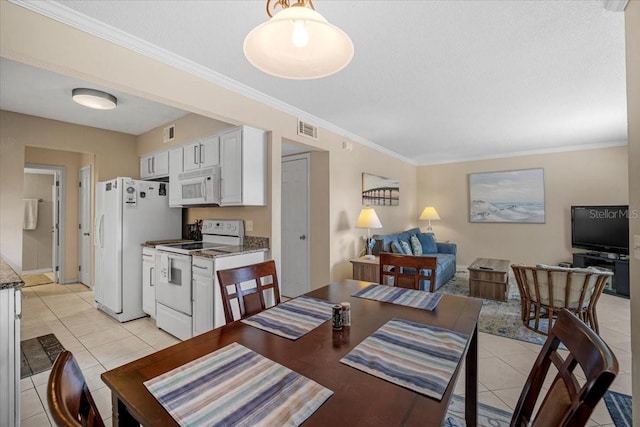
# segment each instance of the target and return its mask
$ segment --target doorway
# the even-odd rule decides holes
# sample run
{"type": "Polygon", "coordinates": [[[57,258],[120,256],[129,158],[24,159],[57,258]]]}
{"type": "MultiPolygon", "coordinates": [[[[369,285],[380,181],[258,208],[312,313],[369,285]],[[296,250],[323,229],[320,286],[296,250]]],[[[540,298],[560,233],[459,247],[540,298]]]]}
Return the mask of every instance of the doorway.
{"type": "Polygon", "coordinates": [[[282,158],[282,198],[281,221],[282,245],[281,290],[283,295],[292,298],[310,291],[309,208],[309,154],[301,154],[282,158]]]}
{"type": "Polygon", "coordinates": [[[60,278],[64,276],[64,266],[61,260],[65,259],[64,222],[65,215],[64,208],[64,190],[65,168],[47,165],[25,164],[24,174],[24,190],[23,195],[25,206],[25,214],[23,230],[23,242],[22,267],[23,273],[32,274],[44,273],[53,275],[53,281],[60,283],[60,278]]]}
{"type": "Polygon", "coordinates": [[[92,196],[92,177],[91,165],[83,166],[79,171],[79,183],[78,204],[79,208],[78,215],[79,220],[78,241],[78,266],[79,274],[78,281],[92,289],[92,247],[91,240],[92,220],[91,204],[92,196]]]}

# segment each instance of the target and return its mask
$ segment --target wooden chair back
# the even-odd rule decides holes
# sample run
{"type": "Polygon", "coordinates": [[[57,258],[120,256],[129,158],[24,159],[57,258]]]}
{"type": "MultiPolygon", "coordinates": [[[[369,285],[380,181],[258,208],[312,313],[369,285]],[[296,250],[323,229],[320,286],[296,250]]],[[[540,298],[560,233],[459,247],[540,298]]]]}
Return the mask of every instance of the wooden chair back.
{"type": "Polygon", "coordinates": [[[433,257],[402,255],[382,252],[384,253],[380,253],[379,268],[379,276],[381,284],[392,284],[393,286],[413,289],[422,290],[420,283],[421,280],[429,281],[429,291],[434,293],[436,284],[437,257],[433,257]]]}
{"type": "Polygon", "coordinates": [[[81,370],[71,352],[63,351],[58,356],[53,366],[49,377],[47,389],[47,397],[50,411],[57,425],[68,427],[104,427],[103,421],[86,383],[81,370]]]}
{"type": "Polygon", "coordinates": [[[537,266],[511,265],[513,270],[522,300],[522,311],[523,321],[532,329],[544,333],[546,331],[540,329],[540,317],[548,313],[550,330],[555,314],[564,307],[575,314],[599,334],[599,327],[597,318],[596,305],[604,289],[607,282],[612,276],[612,272],[581,269],[571,269],[549,266],[537,266]],[[533,321],[534,325],[529,324],[533,321]]]}
{"type": "Polygon", "coordinates": [[[618,373],[618,362],[611,350],[597,334],[567,309],[562,309],[531,371],[515,409],[511,423],[511,427],[530,426],[534,427],[551,426],[584,426],[596,406],[618,373]],[[557,373],[536,414],[532,414],[552,363],[557,368],[557,373]],[[568,349],[568,355],[563,357],[564,350],[558,351],[561,343],[568,349]],[[578,375],[574,372],[578,366],[581,370],[578,375]]]}
{"type": "Polygon", "coordinates": [[[225,320],[229,323],[255,314],[268,308],[265,297],[269,290],[273,290],[274,305],[279,304],[281,300],[275,263],[272,259],[261,263],[224,270],[218,270],[217,275],[221,290],[225,320]],[[234,319],[233,304],[236,300],[239,313],[239,319],[234,319]]]}

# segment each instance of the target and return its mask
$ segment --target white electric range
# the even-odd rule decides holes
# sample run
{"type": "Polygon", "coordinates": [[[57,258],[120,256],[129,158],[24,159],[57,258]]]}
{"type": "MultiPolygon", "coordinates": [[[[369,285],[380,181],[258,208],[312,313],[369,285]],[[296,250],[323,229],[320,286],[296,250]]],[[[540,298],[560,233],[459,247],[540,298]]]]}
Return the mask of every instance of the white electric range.
{"type": "Polygon", "coordinates": [[[157,274],[156,293],[156,321],[158,327],[183,340],[193,337],[193,327],[192,316],[193,312],[192,267],[192,253],[208,249],[219,250],[228,247],[242,245],[244,236],[244,220],[204,220],[202,226],[202,241],[157,246],[159,263],[156,267],[157,274]]]}

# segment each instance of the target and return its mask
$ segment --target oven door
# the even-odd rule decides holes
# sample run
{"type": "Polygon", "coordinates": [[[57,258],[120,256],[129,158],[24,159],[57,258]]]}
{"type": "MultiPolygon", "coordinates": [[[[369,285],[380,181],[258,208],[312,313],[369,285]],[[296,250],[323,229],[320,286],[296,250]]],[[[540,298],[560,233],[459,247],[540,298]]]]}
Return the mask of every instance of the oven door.
{"type": "Polygon", "coordinates": [[[190,316],[192,312],[191,255],[182,255],[160,251],[158,258],[159,265],[156,266],[157,277],[156,290],[156,302],[190,316]]]}

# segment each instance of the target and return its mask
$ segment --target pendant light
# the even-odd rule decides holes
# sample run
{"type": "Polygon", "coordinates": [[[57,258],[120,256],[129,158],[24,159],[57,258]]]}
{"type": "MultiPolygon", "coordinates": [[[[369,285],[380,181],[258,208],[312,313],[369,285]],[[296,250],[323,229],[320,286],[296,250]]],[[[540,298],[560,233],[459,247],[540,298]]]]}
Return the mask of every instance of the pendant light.
{"type": "Polygon", "coordinates": [[[105,110],[117,108],[117,98],[109,93],[93,89],[85,88],[77,88],[72,90],[72,98],[75,102],[88,108],[105,110]]]}
{"type": "Polygon", "coordinates": [[[312,79],[325,77],[340,71],[350,63],[354,53],[354,46],[348,35],[339,28],[331,24],[315,10],[311,0],[298,0],[290,5],[290,0],[267,0],[267,14],[270,20],[257,26],[246,36],[243,46],[244,53],[248,61],[259,70],[274,76],[291,79],[312,79]],[[279,6],[283,9],[273,16],[271,9],[279,6]]]}

